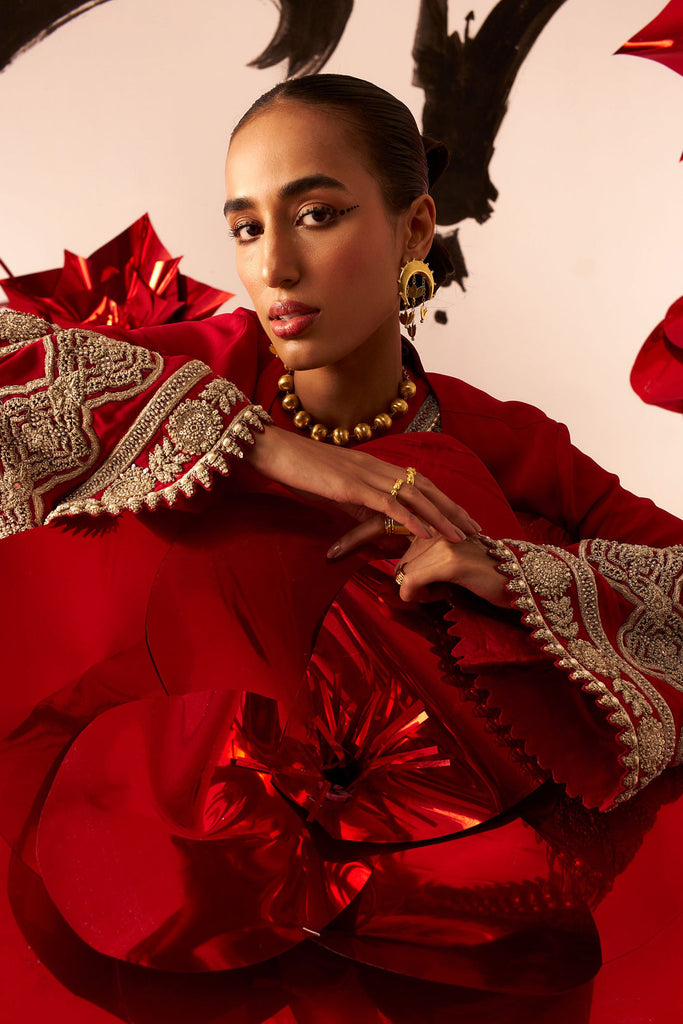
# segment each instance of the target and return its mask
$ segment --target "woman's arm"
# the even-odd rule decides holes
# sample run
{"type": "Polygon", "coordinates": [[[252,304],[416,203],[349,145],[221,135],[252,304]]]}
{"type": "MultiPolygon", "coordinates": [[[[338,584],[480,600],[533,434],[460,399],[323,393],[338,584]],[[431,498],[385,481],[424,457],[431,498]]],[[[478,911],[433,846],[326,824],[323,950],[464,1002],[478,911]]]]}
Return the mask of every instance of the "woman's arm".
{"type": "Polygon", "coordinates": [[[268,418],[261,408],[253,406],[240,388],[214,375],[206,362],[183,355],[165,355],[95,331],[56,328],[33,316],[4,310],[0,314],[0,427],[0,538],[66,515],[111,513],[174,504],[179,496],[192,494],[198,484],[208,487],[215,470],[227,476],[230,461],[240,457],[268,418]]]}
{"type": "Polygon", "coordinates": [[[135,345],[122,333],[58,329],[33,316],[5,310],[0,313],[0,430],[0,538],[67,516],[110,514],[174,505],[180,498],[192,496],[198,486],[210,488],[214,472],[228,476],[234,463],[247,455],[255,469],[269,478],[311,496],[336,502],[360,519],[374,512],[392,516],[419,535],[429,535],[423,522],[455,543],[477,529],[469,516],[423,477],[416,487],[409,487],[401,504],[391,494],[392,486],[406,471],[362,453],[338,450],[269,426],[270,416],[246,397],[254,388],[258,371],[258,342],[254,322],[247,317],[221,317],[221,326],[191,324],[134,333],[135,345]],[[230,379],[216,375],[206,361],[183,353],[184,345],[217,363],[230,379]],[[161,353],[148,347],[160,341],[161,353]]]}

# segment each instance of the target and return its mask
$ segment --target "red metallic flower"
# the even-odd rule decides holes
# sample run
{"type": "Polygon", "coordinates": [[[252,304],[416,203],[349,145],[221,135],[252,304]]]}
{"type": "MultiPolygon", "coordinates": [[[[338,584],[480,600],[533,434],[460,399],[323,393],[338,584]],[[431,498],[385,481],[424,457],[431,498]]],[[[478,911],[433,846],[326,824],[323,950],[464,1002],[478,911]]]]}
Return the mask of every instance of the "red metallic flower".
{"type": "MultiPolygon", "coordinates": [[[[286,775],[293,745],[284,740],[277,702],[256,694],[226,690],[132,702],[103,713],[76,739],[59,769],[41,814],[37,839],[38,866],[49,896],[68,923],[88,946],[117,960],[165,971],[204,972],[247,967],[268,960],[310,939],[341,955],[422,979],[501,991],[547,993],[588,980],[599,966],[599,945],[590,910],[565,887],[535,829],[519,820],[433,845],[375,845],[331,839],[277,791],[273,777],[286,775]],[[519,967],[530,952],[530,969],[519,967]]],[[[375,754],[383,771],[380,737],[393,758],[411,735],[404,754],[425,741],[420,732],[427,714],[405,713],[405,700],[396,688],[385,706],[371,700],[367,715],[350,714],[360,755],[375,754]]],[[[426,819],[447,802],[448,790],[438,778],[430,794],[428,772],[419,790],[383,803],[389,825],[418,819],[399,810],[421,801],[426,819]]],[[[329,800],[327,822],[353,804],[339,781],[331,791],[318,776],[319,802],[329,800]]],[[[329,709],[328,722],[349,720],[331,692],[321,696],[329,709]]],[[[368,804],[362,800],[351,825],[364,824],[368,804]]],[[[414,748],[414,762],[424,770],[429,755],[414,748]]]]}
{"type": "Polygon", "coordinates": [[[323,848],[292,806],[272,787],[270,767],[278,762],[280,732],[277,703],[259,695],[228,690],[133,702],[103,713],[78,738],[64,760],[41,815],[37,845],[40,870],[50,896],[73,930],[93,948],[120,960],[164,970],[201,971],[237,968],[264,961],[317,934],[355,897],[370,876],[372,858],[323,848]]]}
{"type": "Polygon", "coordinates": [[[213,314],[233,294],[212,288],[180,273],[178,267],[182,257],[173,258],[160,241],[151,224],[146,213],[127,229],[86,258],[65,250],[64,267],[22,276],[12,276],[0,281],[12,308],[35,314],[64,327],[83,326],[119,326],[126,329],[192,319],[202,319],[213,314]]]}

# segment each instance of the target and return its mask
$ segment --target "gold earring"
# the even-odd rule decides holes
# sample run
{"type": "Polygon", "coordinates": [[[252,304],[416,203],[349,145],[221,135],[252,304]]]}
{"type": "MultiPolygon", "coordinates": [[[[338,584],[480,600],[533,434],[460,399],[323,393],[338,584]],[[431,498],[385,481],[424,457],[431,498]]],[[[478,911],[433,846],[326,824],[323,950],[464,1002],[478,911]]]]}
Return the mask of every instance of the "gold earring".
{"type": "Polygon", "coordinates": [[[412,342],[416,332],[415,313],[416,308],[420,305],[420,323],[424,322],[427,313],[426,302],[433,297],[435,288],[434,276],[428,264],[422,260],[413,259],[407,262],[401,269],[398,281],[401,310],[399,316],[400,322],[406,329],[412,342]]]}

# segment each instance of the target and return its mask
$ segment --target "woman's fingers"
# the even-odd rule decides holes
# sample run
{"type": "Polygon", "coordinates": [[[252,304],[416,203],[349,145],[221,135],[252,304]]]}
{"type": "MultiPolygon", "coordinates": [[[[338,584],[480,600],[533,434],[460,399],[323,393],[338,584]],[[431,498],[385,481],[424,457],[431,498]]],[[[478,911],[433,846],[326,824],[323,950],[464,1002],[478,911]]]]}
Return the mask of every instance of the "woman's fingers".
{"type": "Polygon", "coordinates": [[[405,482],[395,491],[396,481],[406,480],[406,470],[372,459],[364,478],[370,487],[376,489],[376,494],[369,493],[365,500],[365,505],[404,526],[417,537],[426,538],[430,536],[424,526],[431,527],[452,542],[457,542],[480,532],[480,527],[465,510],[445,495],[427,478],[417,473],[414,484],[405,482]]]}
{"type": "MultiPolygon", "coordinates": [[[[432,484],[430,496],[422,490],[422,482],[427,479],[420,476],[415,485],[404,485],[395,498],[389,497],[388,516],[402,522],[400,507],[411,509],[426,524],[433,527],[437,532],[453,542],[464,540],[467,535],[474,535],[480,531],[479,527],[466,511],[449,499],[432,484]]],[[[424,535],[415,533],[417,537],[424,535]]]]}
{"type": "MultiPolygon", "coordinates": [[[[404,549],[411,538],[412,534],[397,533],[389,534],[386,528],[387,517],[381,516],[372,516],[343,535],[330,549],[327,553],[327,559],[341,558],[362,546],[371,543],[380,544],[385,557],[393,557],[404,549]]],[[[431,536],[431,529],[426,528],[431,536]]]]}
{"type": "Polygon", "coordinates": [[[415,540],[401,559],[399,582],[401,598],[406,601],[433,599],[441,593],[441,584],[448,583],[459,585],[499,607],[509,607],[503,579],[498,572],[484,545],[475,538],[469,538],[464,542],[452,545],[439,536],[431,541],[415,540]],[[438,584],[438,594],[431,593],[438,584]]]}
{"type": "MultiPolygon", "coordinates": [[[[458,543],[479,532],[479,526],[462,507],[453,502],[425,477],[419,475],[414,485],[406,483],[393,496],[390,489],[368,494],[365,506],[357,506],[351,512],[358,518],[364,516],[365,508],[377,508],[381,514],[366,519],[342,537],[328,552],[327,558],[341,558],[364,544],[380,539],[385,532],[385,521],[391,520],[416,538],[428,540],[438,534],[452,543],[458,543]],[[421,489],[421,485],[427,485],[432,493],[428,497],[421,489]]],[[[391,473],[396,468],[387,466],[391,473]]]]}

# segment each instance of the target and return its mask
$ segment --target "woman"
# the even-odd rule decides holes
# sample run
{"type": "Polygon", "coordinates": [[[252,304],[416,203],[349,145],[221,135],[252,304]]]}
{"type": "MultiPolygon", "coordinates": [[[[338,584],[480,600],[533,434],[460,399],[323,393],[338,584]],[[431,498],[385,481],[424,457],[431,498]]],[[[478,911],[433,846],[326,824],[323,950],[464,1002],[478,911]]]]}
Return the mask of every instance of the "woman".
{"type": "MultiPolygon", "coordinates": [[[[257,101],[234,131],[227,158],[225,215],[236,245],[237,267],[256,311],[131,333],[58,331],[32,317],[4,312],[2,493],[4,579],[18,626],[6,645],[8,677],[23,681],[7,700],[0,823],[13,852],[9,882],[13,912],[32,948],[70,988],[103,1007],[69,1004],[69,1019],[171,1020],[211,1018],[216,983],[169,981],[169,972],[221,972],[221,1020],[236,1020],[235,993],[250,992],[249,1020],[368,1020],[449,1019],[468,988],[515,995],[495,1018],[586,1019],[586,983],[599,967],[600,952],[591,912],[623,865],[599,861],[622,828],[634,848],[642,835],[619,810],[605,829],[597,812],[627,801],[679,759],[683,524],[630,493],[570,445],[566,431],[529,406],[499,402],[459,381],[425,374],[411,345],[400,340],[399,299],[411,334],[426,295],[449,274],[434,234],[435,210],[428,188],[445,162],[442,147],[424,146],[408,109],[374,85],[338,75],[286,82],[257,101]],[[408,989],[367,968],[362,996],[344,981],[336,1010],[316,986],[317,969],[330,976],[325,949],[411,977],[408,989]],[[43,609],[38,645],[30,640],[37,606],[43,609]],[[582,985],[579,1002],[555,994],[582,985]]],[[[15,978],[36,965],[24,955],[10,965],[15,978]]],[[[661,782],[645,813],[672,795],[661,782]]]]}

